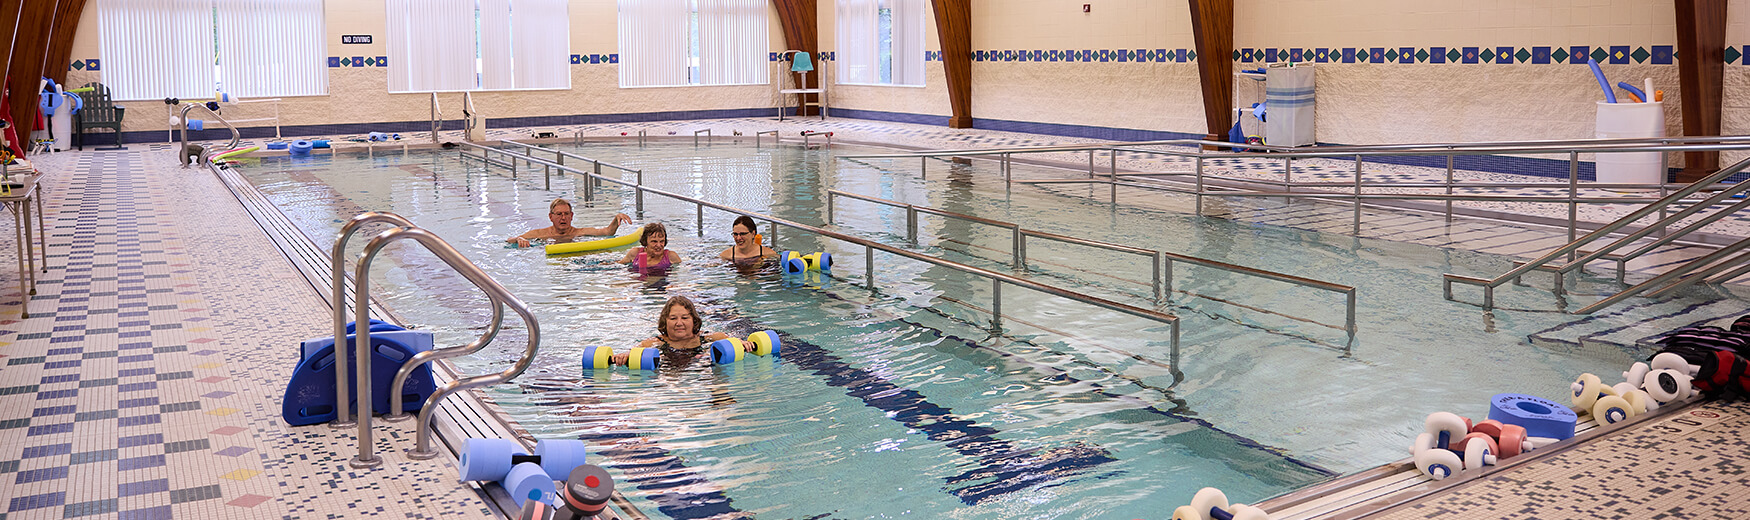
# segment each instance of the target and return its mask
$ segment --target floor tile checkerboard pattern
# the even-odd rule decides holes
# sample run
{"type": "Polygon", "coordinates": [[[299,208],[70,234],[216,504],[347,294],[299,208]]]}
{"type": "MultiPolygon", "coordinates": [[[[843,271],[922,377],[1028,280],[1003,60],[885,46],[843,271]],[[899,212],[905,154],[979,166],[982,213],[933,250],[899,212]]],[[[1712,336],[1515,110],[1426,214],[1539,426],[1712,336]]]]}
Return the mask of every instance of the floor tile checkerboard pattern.
{"type": "Polygon", "coordinates": [[[453,460],[411,461],[394,451],[411,444],[405,424],[378,427],[385,466],[354,471],[346,463],[356,453],[355,430],[285,426],[279,417],[279,403],[301,339],[318,335],[329,326],[324,304],[217,179],[203,169],[180,169],[173,158],[138,147],[131,151],[58,154],[37,158],[38,167],[53,174],[45,183],[49,266],[40,274],[30,319],[21,321],[16,292],[0,295],[0,497],[0,518],[328,518],[358,516],[409,518],[486,518],[492,516],[475,492],[457,482],[453,460]]]}

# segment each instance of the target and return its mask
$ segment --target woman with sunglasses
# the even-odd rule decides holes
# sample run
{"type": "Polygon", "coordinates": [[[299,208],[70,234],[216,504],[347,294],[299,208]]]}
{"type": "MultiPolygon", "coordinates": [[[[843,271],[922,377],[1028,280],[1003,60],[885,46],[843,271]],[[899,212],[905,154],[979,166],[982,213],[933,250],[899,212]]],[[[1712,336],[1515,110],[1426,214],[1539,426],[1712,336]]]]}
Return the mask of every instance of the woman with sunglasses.
{"type": "Polygon", "coordinates": [[[756,224],[752,218],[744,215],[734,220],[732,227],[734,245],[720,253],[720,258],[738,266],[747,265],[758,265],[768,260],[777,259],[778,251],[764,246],[757,232],[756,224]]]}

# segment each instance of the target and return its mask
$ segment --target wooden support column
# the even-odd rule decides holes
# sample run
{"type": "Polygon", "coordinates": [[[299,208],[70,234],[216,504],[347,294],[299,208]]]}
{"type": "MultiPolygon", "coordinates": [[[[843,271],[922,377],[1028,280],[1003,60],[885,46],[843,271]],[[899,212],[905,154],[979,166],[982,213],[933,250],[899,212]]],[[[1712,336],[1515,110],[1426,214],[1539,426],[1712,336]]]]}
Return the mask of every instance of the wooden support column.
{"type": "MultiPolygon", "coordinates": [[[[1683,131],[1684,136],[1720,136],[1723,92],[1723,77],[1727,0],[1676,0],[1676,25],[1683,131]]],[[[1719,152],[1684,152],[1685,168],[1676,174],[1677,182],[1693,182],[1719,169],[1719,152]]]]}
{"type": "Polygon", "coordinates": [[[1189,0],[1202,89],[1202,95],[1208,132],[1204,139],[1225,142],[1227,133],[1233,123],[1233,64],[1234,0],[1189,0]]]}
{"type": "MultiPolygon", "coordinates": [[[[828,66],[820,57],[818,41],[818,20],[816,0],[774,0],[785,38],[786,50],[800,50],[810,54],[817,73],[806,75],[807,84],[799,88],[817,88],[823,75],[822,70],[828,66]]],[[[797,116],[810,115],[818,115],[818,107],[810,106],[805,103],[798,110],[797,116]]],[[[782,66],[785,74],[796,74],[788,71],[788,65],[786,61],[782,66]]]]}
{"type": "Polygon", "coordinates": [[[49,45],[57,4],[56,0],[24,0],[14,33],[11,57],[7,69],[7,87],[9,92],[12,122],[16,122],[19,139],[26,141],[21,147],[28,149],[28,137],[34,126],[38,108],[39,83],[44,71],[44,63],[49,45]]]}
{"type": "MultiPolygon", "coordinates": [[[[86,0],[59,0],[51,31],[51,37],[44,64],[44,76],[51,78],[58,84],[64,84],[68,73],[71,48],[86,0]]],[[[78,86],[69,85],[65,88],[74,88],[78,86]]]]}
{"type": "Polygon", "coordinates": [[[971,78],[970,74],[971,54],[970,32],[971,20],[970,0],[933,0],[932,4],[939,35],[942,58],[952,113],[948,127],[953,128],[969,128],[973,126],[970,108],[971,78]]]}

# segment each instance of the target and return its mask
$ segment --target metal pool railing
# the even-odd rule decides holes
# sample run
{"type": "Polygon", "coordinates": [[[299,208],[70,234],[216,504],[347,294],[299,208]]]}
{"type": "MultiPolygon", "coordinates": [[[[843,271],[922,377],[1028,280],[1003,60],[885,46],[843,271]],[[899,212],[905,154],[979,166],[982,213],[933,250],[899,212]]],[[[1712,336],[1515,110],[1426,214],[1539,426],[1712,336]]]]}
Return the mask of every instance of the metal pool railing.
{"type": "MultiPolygon", "coordinates": [[[[1151,259],[1153,278],[1151,285],[1156,303],[1165,303],[1173,291],[1173,262],[1181,262],[1343,294],[1346,301],[1345,325],[1339,329],[1348,333],[1345,354],[1351,354],[1357,330],[1356,319],[1357,293],[1354,287],[1168,252],[1109,243],[1021,228],[1019,224],[999,221],[886,199],[835,190],[827,190],[827,222],[836,224],[836,197],[845,197],[907,210],[907,240],[917,242],[918,224],[917,215],[921,213],[951,218],[1008,229],[1013,233],[1012,248],[1012,265],[1017,271],[1027,272],[1026,239],[1031,237],[1137,255],[1151,259]]],[[[1333,328],[1337,327],[1298,318],[1294,319],[1333,328]]],[[[1264,309],[1257,309],[1263,312],[1284,316],[1288,315],[1264,309]]]]}
{"type": "MultiPolygon", "coordinates": [[[[1163,366],[1174,376],[1174,386],[1185,378],[1180,366],[1180,319],[1174,315],[1081,294],[1070,290],[934,257],[845,234],[643,185],[642,171],[619,167],[615,168],[640,173],[636,181],[631,182],[524,154],[467,143],[457,144],[479,150],[482,154],[495,153],[523,161],[623,186],[637,192],[638,212],[643,212],[643,194],[647,192],[696,205],[701,235],[705,208],[767,221],[773,224],[771,236],[773,246],[777,244],[779,226],[863,247],[865,264],[864,285],[870,291],[876,290],[874,258],[877,251],[985,278],[992,282],[992,328],[1000,330],[1002,317],[1002,289],[1004,285],[1014,286],[1165,324],[1169,327],[1169,362],[1164,366],[1143,355],[1103,345],[1104,349],[1147,363],[1163,366]]],[[[533,148],[590,161],[597,165],[608,164],[563,152],[517,143],[524,148],[533,148]]],[[[585,181],[585,187],[593,183],[585,181]]]]}

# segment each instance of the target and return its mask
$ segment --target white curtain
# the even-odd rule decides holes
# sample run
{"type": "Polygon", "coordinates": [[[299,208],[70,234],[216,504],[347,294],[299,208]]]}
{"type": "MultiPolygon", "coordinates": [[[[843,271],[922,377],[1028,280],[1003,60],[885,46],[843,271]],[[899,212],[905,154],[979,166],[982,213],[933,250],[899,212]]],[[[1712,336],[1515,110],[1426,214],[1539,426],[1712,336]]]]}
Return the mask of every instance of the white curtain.
{"type": "MultiPolygon", "coordinates": [[[[570,89],[568,0],[514,0],[512,17],[514,69],[514,88],[532,89],[537,88],[570,89]]],[[[487,41],[483,33],[482,46],[487,41]]]]}
{"type": "Polygon", "coordinates": [[[326,95],[327,77],[323,0],[225,0],[216,3],[220,74],[219,83],[227,93],[241,98],[292,96],[326,95]]]}
{"type": "Polygon", "coordinates": [[[876,70],[877,60],[877,40],[878,6],[876,0],[836,0],[835,8],[836,18],[836,49],[837,83],[872,84],[878,82],[880,76],[876,70]]]}
{"type": "Polygon", "coordinates": [[[698,0],[698,23],[700,62],[700,83],[706,85],[764,84],[769,82],[769,13],[767,0],[698,0]]]}
{"type": "Polygon", "coordinates": [[[390,63],[389,92],[457,91],[477,88],[476,55],[474,0],[386,0],[387,16],[386,38],[390,63]]]}
{"type": "Polygon", "coordinates": [[[925,27],[925,12],[928,8],[925,0],[890,0],[893,6],[892,19],[892,84],[901,85],[924,86],[924,44],[926,40],[925,27]]]}
{"type": "Polygon", "coordinates": [[[103,64],[102,81],[110,88],[114,100],[145,100],[172,97],[198,99],[211,97],[215,86],[215,50],[212,38],[212,5],[210,0],[99,0],[100,58],[103,64]]]}
{"type": "Polygon", "coordinates": [[[618,0],[618,37],[620,86],[625,87],[681,85],[688,84],[688,53],[690,9],[687,0],[618,0]]]}
{"type": "Polygon", "coordinates": [[[479,39],[481,83],[480,88],[491,90],[496,89],[510,89],[515,87],[514,77],[515,61],[512,43],[513,30],[512,23],[512,0],[478,0],[479,12],[479,39]]]}

